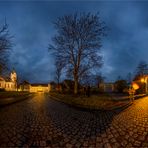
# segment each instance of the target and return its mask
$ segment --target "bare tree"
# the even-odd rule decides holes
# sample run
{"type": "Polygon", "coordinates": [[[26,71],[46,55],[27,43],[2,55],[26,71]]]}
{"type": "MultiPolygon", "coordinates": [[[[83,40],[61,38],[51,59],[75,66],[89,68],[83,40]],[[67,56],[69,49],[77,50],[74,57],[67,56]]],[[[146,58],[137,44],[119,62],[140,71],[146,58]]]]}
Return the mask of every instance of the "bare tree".
{"type": "Polygon", "coordinates": [[[81,83],[84,85],[93,86],[97,86],[104,81],[105,77],[102,76],[101,73],[96,73],[98,74],[90,74],[86,75],[81,79],[81,83]]]}
{"type": "Polygon", "coordinates": [[[140,75],[140,76],[148,73],[148,63],[147,65],[146,61],[140,61],[136,69],[136,75],[140,75]]]}
{"type": "Polygon", "coordinates": [[[55,63],[55,78],[57,82],[58,86],[59,85],[61,78],[62,73],[63,65],[61,62],[60,63],[58,59],[55,63]]]}
{"type": "Polygon", "coordinates": [[[82,13],[78,14],[77,13],[70,15],[66,15],[57,19],[54,24],[57,31],[57,34],[53,37],[53,41],[54,45],[49,44],[49,50],[52,50],[58,60],[63,62],[68,74],[69,73],[72,77],[73,75],[74,83],[74,93],[77,94],[78,92],[78,84],[80,79],[85,73],[89,73],[90,72],[96,68],[100,68],[102,64],[102,57],[100,53],[101,41],[102,37],[105,35],[106,29],[104,22],[102,22],[100,18],[98,13],[96,14],[87,13],[82,13]]]}
{"type": "Polygon", "coordinates": [[[133,73],[129,72],[126,77],[126,80],[128,84],[131,84],[132,80],[132,74],[133,73]]]}
{"type": "Polygon", "coordinates": [[[9,34],[8,25],[5,21],[4,25],[0,26],[0,74],[1,74],[3,70],[7,68],[8,57],[9,49],[10,49],[12,44],[11,41],[11,36],[9,34]]]}
{"type": "Polygon", "coordinates": [[[100,73],[101,74],[97,74],[95,77],[96,83],[98,87],[99,85],[99,84],[104,82],[106,78],[105,76],[104,76],[100,73]]]}

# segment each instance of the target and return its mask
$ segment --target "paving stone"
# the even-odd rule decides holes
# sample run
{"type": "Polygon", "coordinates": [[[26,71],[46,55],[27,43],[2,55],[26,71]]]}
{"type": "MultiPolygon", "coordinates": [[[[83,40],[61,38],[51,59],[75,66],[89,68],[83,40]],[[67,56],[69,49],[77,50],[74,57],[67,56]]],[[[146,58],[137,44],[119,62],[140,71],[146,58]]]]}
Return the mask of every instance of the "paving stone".
{"type": "Polygon", "coordinates": [[[140,147],[141,143],[140,141],[135,141],[134,144],[134,146],[140,147]]]}
{"type": "Polygon", "coordinates": [[[112,148],[110,144],[111,143],[106,143],[104,147],[105,148],[112,148]]]}
{"type": "Polygon", "coordinates": [[[72,148],[74,146],[71,144],[66,144],[66,148],[72,148]]]}
{"type": "Polygon", "coordinates": [[[33,98],[7,106],[0,108],[0,134],[0,147],[27,147],[25,148],[34,147],[50,147],[59,148],[63,147],[72,148],[86,147],[99,148],[117,148],[148,147],[148,97],[143,98],[135,101],[133,105],[123,110],[119,109],[115,111],[92,111],[75,108],[53,100],[46,95],[40,94],[41,95],[36,94],[33,98]]]}

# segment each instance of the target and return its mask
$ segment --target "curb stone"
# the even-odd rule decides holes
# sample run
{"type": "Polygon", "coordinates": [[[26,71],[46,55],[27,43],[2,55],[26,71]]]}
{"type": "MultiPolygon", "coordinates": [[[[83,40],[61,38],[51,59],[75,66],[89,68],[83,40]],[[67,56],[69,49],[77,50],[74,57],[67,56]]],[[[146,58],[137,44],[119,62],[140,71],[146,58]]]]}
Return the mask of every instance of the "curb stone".
{"type": "Polygon", "coordinates": [[[0,107],[3,106],[9,105],[15,103],[19,102],[31,97],[33,94],[31,94],[23,96],[20,100],[20,98],[16,99],[12,97],[8,98],[1,99],[0,102],[0,107]]]}
{"type": "Polygon", "coordinates": [[[76,108],[80,108],[86,110],[84,109],[88,110],[92,110],[105,111],[111,111],[119,109],[126,108],[132,105],[133,103],[134,102],[130,102],[124,105],[116,107],[106,109],[104,108],[95,107],[91,106],[85,106],[78,104],[72,104],[61,100],[56,97],[55,97],[51,95],[49,95],[51,98],[57,101],[65,104],[76,108]]]}

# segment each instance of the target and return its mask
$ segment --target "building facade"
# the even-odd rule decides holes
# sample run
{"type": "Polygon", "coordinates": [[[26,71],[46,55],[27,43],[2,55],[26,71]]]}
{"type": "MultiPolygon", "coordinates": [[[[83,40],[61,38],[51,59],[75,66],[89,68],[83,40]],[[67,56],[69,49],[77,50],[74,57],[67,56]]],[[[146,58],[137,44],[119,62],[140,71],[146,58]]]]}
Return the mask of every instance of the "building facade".
{"type": "Polygon", "coordinates": [[[14,70],[10,73],[10,77],[5,77],[5,78],[1,76],[0,77],[0,89],[4,89],[6,91],[16,91],[17,89],[17,75],[15,71],[14,70]]]}
{"type": "Polygon", "coordinates": [[[115,91],[115,87],[114,83],[102,83],[99,85],[99,89],[103,92],[114,92],[115,91]]]}
{"type": "Polygon", "coordinates": [[[50,91],[50,84],[30,84],[30,92],[44,92],[45,93],[50,91]]]}
{"type": "Polygon", "coordinates": [[[19,91],[23,91],[34,92],[41,92],[45,93],[51,91],[51,84],[46,84],[36,83],[30,84],[29,82],[25,81],[24,82],[20,84],[19,91]]]}

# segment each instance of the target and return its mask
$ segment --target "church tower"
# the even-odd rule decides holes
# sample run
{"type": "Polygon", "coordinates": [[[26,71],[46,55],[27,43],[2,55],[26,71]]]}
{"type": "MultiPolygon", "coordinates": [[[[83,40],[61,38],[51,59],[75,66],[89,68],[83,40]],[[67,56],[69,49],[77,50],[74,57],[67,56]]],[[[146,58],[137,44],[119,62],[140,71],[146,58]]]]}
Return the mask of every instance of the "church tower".
{"type": "Polygon", "coordinates": [[[10,75],[11,81],[16,83],[17,79],[17,75],[14,69],[13,69],[10,75]]]}
{"type": "Polygon", "coordinates": [[[17,75],[14,69],[13,69],[10,75],[11,82],[13,82],[13,89],[16,90],[17,90],[17,75]]]}

